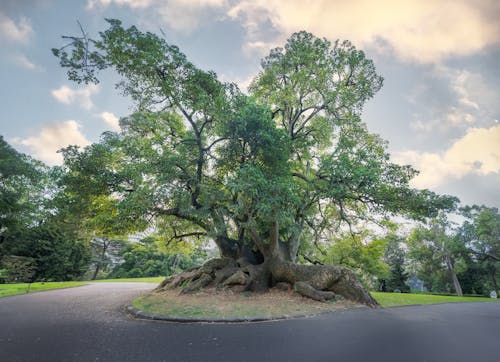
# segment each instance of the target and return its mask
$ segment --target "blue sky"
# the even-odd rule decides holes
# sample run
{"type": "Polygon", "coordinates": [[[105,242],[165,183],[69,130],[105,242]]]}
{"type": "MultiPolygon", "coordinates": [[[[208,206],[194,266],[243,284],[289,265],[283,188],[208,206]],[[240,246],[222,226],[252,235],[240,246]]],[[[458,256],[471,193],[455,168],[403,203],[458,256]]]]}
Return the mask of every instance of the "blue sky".
{"type": "Polygon", "coordinates": [[[78,34],[78,20],[91,36],[106,28],[105,17],[119,18],[127,25],[136,25],[141,29],[158,33],[163,30],[169,42],[178,45],[200,68],[213,70],[224,80],[237,82],[244,89],[259,70],[260,59],[272,48],[281,45],[293,31],[306,30],[331,40],[348,39],[367,53],[385,79],[384,87],[366,106],[363,117],[371,131],[379,134],[389,142],[389,149],[395,162],[412,164],[422,172],[412,181],[415,187],[456,195],[466,204],[478,203],[500,208],[500,2],[493,0],[476,1],[368,0],[339,1],[335,0],[150,0],[83,0],[79,1],[39,0],[28,1],[2,0],[0,4],[0,98],[0,134],[18,150],[52,165],[60,163],[59,148],[72,144],[84,145],[97,141],[103,131],[116,129],[118,118],[129,114],[131,103],[114,89],[115,74],[104,72],[99,86],[79,86],[68,81],[49,49],[64,45],[61,35],[78,34]]]}

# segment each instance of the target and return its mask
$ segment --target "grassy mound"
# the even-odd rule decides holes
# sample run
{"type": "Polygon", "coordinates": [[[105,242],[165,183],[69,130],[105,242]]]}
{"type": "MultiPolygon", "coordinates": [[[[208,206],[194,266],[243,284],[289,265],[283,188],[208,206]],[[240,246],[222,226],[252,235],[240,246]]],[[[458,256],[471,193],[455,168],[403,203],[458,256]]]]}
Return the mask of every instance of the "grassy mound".
{"type": "Polygon", "coordinates": [[[133,306],[140,310],[157,315],[190,318],[214,318],[218,319],[227,318],[260,317],[269,317],[282,315],[305,314],[312,314],[325,311],[352,308],[360,305],[344,300],[334,300],[326,302],[318,302],[299,295],[291,291],[271,290],[265,293],[253,293],[249,292],[235,293],[228,290],[218,291],[214,289],[206,289],[194,294],[181,294],[176,290],[153,292],[133,300],[133,306]]]}

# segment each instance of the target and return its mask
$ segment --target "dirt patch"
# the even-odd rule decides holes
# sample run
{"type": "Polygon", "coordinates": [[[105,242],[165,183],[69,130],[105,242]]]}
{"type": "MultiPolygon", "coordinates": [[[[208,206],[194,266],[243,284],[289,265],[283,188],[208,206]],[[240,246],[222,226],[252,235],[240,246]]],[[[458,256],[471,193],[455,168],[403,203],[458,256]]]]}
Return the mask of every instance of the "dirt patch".
{"type": "Polygon", "coordinates": [[[266,293],[236,292],[229,290],[218,290],[214,288],[205,290],[192,294],[179,294],[178,290],[156,291],[135,299],[132,305],[138,309],[156,315],[176,317],[199,318],[231,318],[260,317],[301,314],[312,314],[327,311],[351,308],[361,306],[352,302],[341,299],[336,299],[326,302],[319,302],[303,297],[292,291],[287,291],[272,289],[266,293]]]}

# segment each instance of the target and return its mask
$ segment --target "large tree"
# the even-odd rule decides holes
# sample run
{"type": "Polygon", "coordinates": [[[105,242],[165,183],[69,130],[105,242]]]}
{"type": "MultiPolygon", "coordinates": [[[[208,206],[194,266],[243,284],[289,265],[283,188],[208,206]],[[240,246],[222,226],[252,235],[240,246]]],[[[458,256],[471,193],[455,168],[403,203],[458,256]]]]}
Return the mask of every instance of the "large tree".
{"type": "Polygon", "coordinates": [[[90,146],[81,153],[73,151],[65,155],[69,174],[90,183],[82,188],[96,196],[112,197],[115,202],[115,215],[121,222],[145,226],[150,221],[162,225],[162,230],[172,239],[209,238],[216,243],[223,258],[206,264],[202,268],[166,280],[161,287],[173,287],[190,282],[186,290],[193,290],[213,283],[240,284],[251,290],[264,290],[277,281],[292,283],[301,294],[322,300],[333,297],[333,292],[369,305],[377,304],[350,270],[339,266],[302,265],[295,262],[302,245],[326,240],[336,231],[355,227],[358,220],[379,220],[384,213],[397,213],[415,217],[433,216],[438,209],[454,207],[455,199],[409,188],[408,183],[417,172],[410,167],[391,164],[384,141],[369,132],[360,117],[363,106],[381,87],[382,79],[376,72],[372,61],[348,42],[330,42],[306,32],[294,33],[283,48],[274,49],[262,62],[262,69],[251,84],[250,95],[243,94],[236,85],[220,82],[215,73],[201,70],[187,60],[185,55],[161,37],[139,31],[136,27],[124,28],[119,20],[108,20],[109,28],[93,40],[83,30],[81,36],[65,37],[70,43],[53,51],[68,72],[69,79],[81,83],[98,82],[98,72],[107,68],[113,69],[123,78],[117,85],[135,104],[136,112],[120,121],[121,133],[105,133],[99,143],[90,146]]]}

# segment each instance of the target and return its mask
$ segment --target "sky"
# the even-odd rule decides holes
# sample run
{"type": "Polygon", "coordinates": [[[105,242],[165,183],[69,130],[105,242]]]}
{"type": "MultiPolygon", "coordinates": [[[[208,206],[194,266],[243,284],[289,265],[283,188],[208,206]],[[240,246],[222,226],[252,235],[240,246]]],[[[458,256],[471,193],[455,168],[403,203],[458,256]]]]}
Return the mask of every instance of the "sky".
{"type": "Polygon", "coordinates": [[[388,143],[393,162],[412,165],[421,172],[412,182],[412,186],[459,197],[464,205],[479,204],[500,208],[500,1],[494,0],[308,0],[31,0],[0,0],[0,134],[16,149],[50,165],[61,164],[61,156],[56,150],[71,144],[84,146],[97,141],[104,130],[117,130],[119,118],[130,114],[132,102],[115,91],[114,84],[118,79],[112,72],[104,72],[98,85],[80,86],[67,80],[66,74],[50,51],[66,44],[60,35],[79,35],[79,21],[91,37],[106,29],[105,17],[121,19],[125,26],[136,25],[142,30],[165,34],[167,42],[177,45],[199,68],[215,71],[222,80],[236,82],[244,90],[260,69],[260,60],[273,48],[282,45],[294,31],[305,30],[332,41],[348,39],[372,59],[385,85],[365,107],[363,117],[370,131],[380,134],[388,143]]]}

